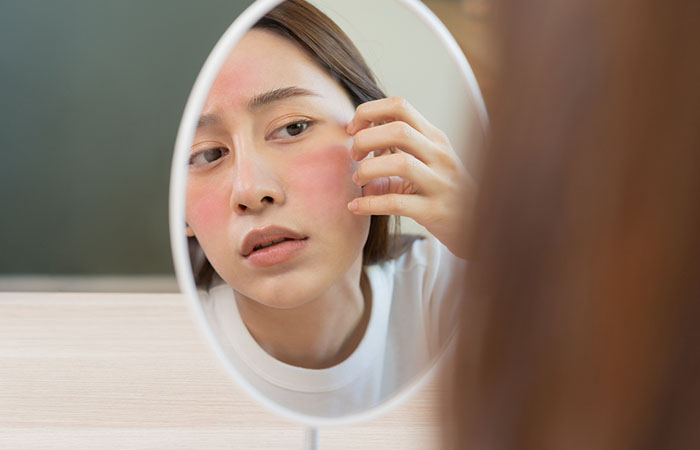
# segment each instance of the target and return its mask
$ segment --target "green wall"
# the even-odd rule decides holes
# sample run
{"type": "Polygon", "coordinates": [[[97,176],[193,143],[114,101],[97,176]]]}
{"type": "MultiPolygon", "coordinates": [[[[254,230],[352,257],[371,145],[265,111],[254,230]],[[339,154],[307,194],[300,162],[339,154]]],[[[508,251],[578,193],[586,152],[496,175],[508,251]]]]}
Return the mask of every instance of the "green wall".
{"type": "Polygon", "coordinates": [[[203,2],[176,0],[63,0],[59,1],[5,0],[0,5],[0,274],[167,274],[173,272],[169,245],[167,207],[170,160],[179,121],[192,84],[209,51],[232,20],[250,4],[250,0],[211,0],[203,2]]]}

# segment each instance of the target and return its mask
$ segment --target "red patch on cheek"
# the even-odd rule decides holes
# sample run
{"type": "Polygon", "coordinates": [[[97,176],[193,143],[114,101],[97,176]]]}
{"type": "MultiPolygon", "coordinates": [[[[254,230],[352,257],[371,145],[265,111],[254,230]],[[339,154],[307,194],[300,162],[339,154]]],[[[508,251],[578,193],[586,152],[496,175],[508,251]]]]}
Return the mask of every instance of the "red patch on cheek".
{"type": "Polygon", "coordinates": [[[348,188],[348,183],[352,183],[351,178],[354,169],[352,160],[349,156],[347,147],[336,145],[313,151],[308,151],[296,158],[294,162],[290,181],[310,194],[317,193],[336,193],[345,192],[348,188]]]}
{"type": "Polygon", "coordinates": [[[227,209],[229,209],[228,198],[225,194],[223,189],[216,189],[213,185],[202,187],[191,187],[187,192],[186,215],[188,225],[192,228],[195,234],[203,234],[210,230],[220,229],[226,217],[227,209]]]}
{"type": "Polygon", "coordinates": [[[307,207],[335,214],[340,210],[345,211],[347,203],[354,198],[361,195],[361,189],[353,183],[351,178],[356,165],[349,155],[347,147],[340,145],[332,145],[306,151],[295,158],[287,179],[288,187],[300,195],[307,207]]]}

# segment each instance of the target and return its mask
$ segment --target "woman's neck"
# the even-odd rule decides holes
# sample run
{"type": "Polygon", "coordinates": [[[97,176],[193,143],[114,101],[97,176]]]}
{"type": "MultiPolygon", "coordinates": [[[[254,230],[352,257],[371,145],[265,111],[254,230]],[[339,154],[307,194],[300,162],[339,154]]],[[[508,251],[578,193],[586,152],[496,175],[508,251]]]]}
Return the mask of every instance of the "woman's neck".
{"type": "Polygon", "coordinates": [[[266,352],[280,361],[295,366],[314,369],[328,368],[341,362],[351,355],[358,345],[365,333],[371,309],[371,289],[362,269],[362,258],[360,257],[346,274],[321,295],[296,308],[290,309],[272,308],[238,294],[236,298],[240,316],[253,337],[266,352]]]}

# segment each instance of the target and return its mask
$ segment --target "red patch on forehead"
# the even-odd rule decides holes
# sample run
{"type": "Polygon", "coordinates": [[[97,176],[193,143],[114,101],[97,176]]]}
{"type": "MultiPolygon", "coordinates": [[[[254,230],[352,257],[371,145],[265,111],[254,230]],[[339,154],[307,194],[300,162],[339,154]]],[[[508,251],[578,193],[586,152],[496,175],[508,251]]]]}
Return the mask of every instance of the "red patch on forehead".
{"type": "Polygon", "coordinates": [[[264,68],[252,61],[242,61],[237,63],[234,67],[228,65],[224,65],[211,86],[208,96],[203,109],[205,112],[223,107],[234,107],[238,106],[243,107],[256,89],[257,85],[260,81],[264,68]]]}

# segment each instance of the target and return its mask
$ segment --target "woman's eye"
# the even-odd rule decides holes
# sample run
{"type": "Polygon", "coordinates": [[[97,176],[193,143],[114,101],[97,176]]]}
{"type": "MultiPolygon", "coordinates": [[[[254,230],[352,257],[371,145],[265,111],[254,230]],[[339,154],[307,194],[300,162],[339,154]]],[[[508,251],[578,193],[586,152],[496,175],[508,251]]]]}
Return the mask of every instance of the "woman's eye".
{"type": "Polygon", "coordinates": [[[275,138],[286,138],[295,137],[301,134],[309,128],[312,124],[311,120],[305,119],[307,120],[299,120],[280,128],[273,132],[272,137],[275,138]]]}
{"type": "Polygon", "coordinates": [[[225,156],[228,152],[228,150],[221,147],[212,148],[199,151],[191,156],[189,162],[190,166],[197,167],[201,167],[214,162],[225,156]]]}

